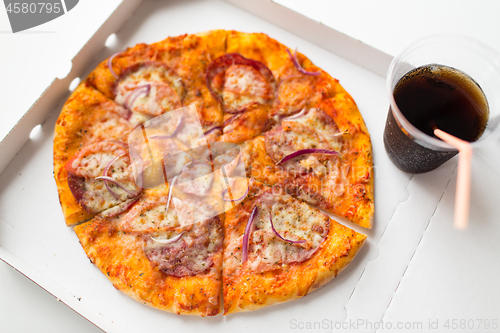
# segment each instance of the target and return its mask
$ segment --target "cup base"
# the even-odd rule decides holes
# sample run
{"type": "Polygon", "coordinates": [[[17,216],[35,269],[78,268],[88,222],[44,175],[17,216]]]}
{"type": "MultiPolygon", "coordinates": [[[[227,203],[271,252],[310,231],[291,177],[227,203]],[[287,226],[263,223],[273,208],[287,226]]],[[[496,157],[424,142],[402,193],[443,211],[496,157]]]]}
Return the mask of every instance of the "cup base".
{"type": "Polygon", "coordinates": [[[403,132],[396,120],[391,109],[389,109],[384,135],[384,145],[387,153],[392,162],[401,170],[408,173],[424,173],[435,169],[456,155],[459,151],[442,151],[434,150],[421,146],[403,132]]]}

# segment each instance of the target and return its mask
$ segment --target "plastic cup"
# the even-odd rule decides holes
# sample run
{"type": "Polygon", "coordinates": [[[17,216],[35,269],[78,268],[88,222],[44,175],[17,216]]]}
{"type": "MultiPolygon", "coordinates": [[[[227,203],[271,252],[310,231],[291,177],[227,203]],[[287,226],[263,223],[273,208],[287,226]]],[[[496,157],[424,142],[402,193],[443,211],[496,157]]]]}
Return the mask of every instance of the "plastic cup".
{"type": "Polygon", "coordinates": [[[437,64],[455,68],[471,77],[483,90],[489,105],[489,118],[485,130],[479,139],[470,143],[473,149],[499,136],[500,132],[500,54],[490,47],[474,39],[468,37],[448,34],[439,34],[422,38],[413,43],[396,56],[389,67],[386,84],[390,102],[390,106],[384,134],[384,142],[386,151],[393,163],[403,171],[411,173],[421,173],[430,171],[438,167],[457,154],[457,150],[446,142],[422,132],[406,119],[396,103],[393,93],[394,89],[401,78],[412,69],[431,64],[437,64]]]}

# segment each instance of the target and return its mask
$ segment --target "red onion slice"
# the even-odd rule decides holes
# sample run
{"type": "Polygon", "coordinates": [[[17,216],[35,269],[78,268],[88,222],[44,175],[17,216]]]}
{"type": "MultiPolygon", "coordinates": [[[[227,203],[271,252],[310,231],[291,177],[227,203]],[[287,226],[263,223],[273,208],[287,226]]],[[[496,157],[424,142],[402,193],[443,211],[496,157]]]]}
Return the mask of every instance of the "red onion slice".
{"type": "Polygon", "coordinates": [[[305,149],[299,150],[291,154],[286,156],[278,162],[275,164],[278,165],[284,163],[289,160],[295,157],[306,154],[314,154],[312,153],[321,154],[336,155],[340,154],[336,151],[325,149],[316,149],[310,148],[312,149],[305,149]]]}
{"type": "Polygon", "coordinates": [[[271,227],[273,231],[276,235],[279,238],[284,241],[292,243],[304,243],[307,241],[305,240],[299,240],[297,241],[286,239],[279,234],[276,230],[273,224],[272,217],[272,212],[270,212],[270,221],[271,227]]]}
{"type": "Polygon", "coordinates": [[[117,140],[109,140],[110,143],[118,145],[126,150],[128,149],[128,144],[127,144],[124,142],[117,140]]]}
{"type": "Polygon", "coordinates": [[[245,198],[248,193],[249,193],[249,189],[250,187],[248,186],[246,191],[245,192],[240,198],[234,199],[225,199],[225,196],[228,191],[228,189],[225,189],[222,193],[222,199],[225,201],[230,202],[239,201],[245,198]]]}
{"type": "Polygon", "coordinates": [[[215,126],[211,128],[205,132],[204,131],[204,135],[207,135],[216,130],[221,130],[224,128],[221,126],[215,126]]]}
{"type": "Polygon", "coordinates": [[[119,76],[114,71],[112,67],[112,62],[115,57],[122,52],[117,52],[109,57],[108,60],[107,64],[108,68],[111,73],[115,78],[116,79],[118,79],[119,76]]]}
{"type": "MultiPolygon", "coordinates": [[[[107,176],[109,169],[114,162],[115,162],[121,157],[127,154],[123,152],[115,157],[106,165],[104,169],[103,176],[107,176]]],[[[119,195],[110,188],[107,181],[104,181],[106,187],[108,191],[112,194],[115,199],[119,199],[119,195]]]]}
{"type": "Polygon", "coordinates": [[[223,127],[224,128],[228,126],[226,125],[228,125],[233,121],[241,116],[242,112],[238,112],[238,113],[232,116],[225,121],[224,120],[223,127]]]}
{"type": "Polygon", "coordinates": [[[243,250],[242,258],[242,262],[245,263],[248,259],[248,250],[250,231],[254,220],[257,214],[258,209],[256,205],[253,209],[249,219],[246,226],[243,239],[242,252],[243,250]]]}
{"type": "Polygon", "coordinates": [[[130,190],[124,185],[120,182],[111,177],[105,176],[101,176],[94,178],[97,180],[102,180],[106,182],[107,181],[111,182],[121,188],[127,193],[133,196],[134,197],[138,196],[140,194],[140,190],[139,192],[134,192],[130,190]]]}
{"type": "Polygon", "coordinates": [[[282,120],[292,120],[297,119],[305,115],[306,114],[307,114],[306,108],[303,108],[301,111],[291,116],[285,118],[282,120]]]}
{"type": "Polygon", "coordinates": [[[176,181],[177,181],[178,175],[176,175],[172,180],[171,184],[169,186],[169,190],[167,202],[165,213],[167,213],[168,209],[171,199],[172,193],[172,189],[176,181]]]}
{"type": "Polygon", "coordinates": [[[169,190],[167,202],[165,213],[169,210],[168,209],[171,199],[172,193],[172,189],[177,180],[179,176],[192,162],[189,162],[183,166],[180,172],[173,178],[171,183],[169,187],[169,190]]]}
{"type": "Polygon", "coordinates": [[[183,236],[184,232],[181,232],[181,233],[169,239],[163,239],[155,238],[150,236],[151,239],[155,242],[162,244],[168,244],[173,243],[177,241],[183,236]]]}
{"type": "Polygon", "coordinates": [[[346,131],[334,133],[332,134],[323,132],[319,132],[318,130],[318,133],[324,136],[333,137],[337,137],[345,135],[347,135],[350,133],[347,130],[346,131]]]}
{"type": "Polygon", "coordinates": [[[305,70],[299,63],[297,56],[297,51],[296,49],[293,55],[292,54],[288,48],[287,51],[293,63],[298,70],[302,73],[306,75],[310,75],[317,76],[321,74],[321,71],[314,72],[308,71],[305,70]]]}
{"type": "Polygon", "coordinates": [[[124,107],[129,110],[132,111],[133,104],[135,103],[136,99],[142,95],[142,94],[149,95],[151,89],[151,85],[150,84],[146,84],[146,85],[139,86],[137,87],[129,93],[128,93],[126,99],[125,97],[124,107]]]}
{"type": "Polygon", "coordinates": [[[184,121],[184,114],[182,114],[178,121],[177,125],[172,134],[168,135],[156,135],[150,137],[153,139],[168,139],[174,137],[182,126],[184,121]]]}

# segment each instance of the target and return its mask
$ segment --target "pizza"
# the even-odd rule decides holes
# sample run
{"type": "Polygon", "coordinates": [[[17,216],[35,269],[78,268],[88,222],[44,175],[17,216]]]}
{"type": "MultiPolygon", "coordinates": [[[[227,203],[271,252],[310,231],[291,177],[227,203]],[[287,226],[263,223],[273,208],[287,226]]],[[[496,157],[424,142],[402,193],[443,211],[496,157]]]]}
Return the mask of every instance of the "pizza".
{"type": "Polygon", "coordinates": [[[371,229],[374,211],[372,159],[370,136],[354,100],[337,81],[298,52],[261,33],[216,30],[202,33],[171,37],[154,44],[139,44],[113,55],[100,63],[74,91],[64,105],[55,126],[54,149],[54,174],[65,223],[74,229],[88,258],[111,282],[115,288],[144,304],[173,313],[206,316],[253,310],[305,296],[334,278],[351,262],[365,242],[367,236],[346,227],[326,213],[371,229]]]}

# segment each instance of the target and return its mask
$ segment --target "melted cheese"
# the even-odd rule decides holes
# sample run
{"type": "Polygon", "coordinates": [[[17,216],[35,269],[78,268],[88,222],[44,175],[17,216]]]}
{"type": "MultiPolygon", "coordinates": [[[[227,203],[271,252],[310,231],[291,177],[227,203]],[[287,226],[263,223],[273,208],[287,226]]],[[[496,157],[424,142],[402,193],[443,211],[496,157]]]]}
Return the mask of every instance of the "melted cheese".
{"type": "Polygon", "coordinates": [[[147,232],[171,230],[178,227],[189,228],[194,222],[194,217],[192,208],[182,203],[182,201],[173,197],[167,211],[166,205],[167,197],[162,195],[160,198],[156,197],[152,197],[141,201],[137,204],[125,215],[120,224],[120,229],[129,232],[147,232]]]}
{"type": "Polygon", "coordinates": [[[84,145],[86,145],[105,140],[121,140],[125,139],[132,130],[130,123],[122,118],[113,117],[105,121],[97,123],[93,125],[89,132],[91,133],[91,137],[87,139],[84,145]]]}
{"type": "Polygon", "coordinates": [[[176,183],[176,186],[180,188],[184,193],[202,197],[207,195],[212,187],[214,177],[211,166],[207,164],[200,164],[198,163],[193,166],[191,166],[186,169],[180,174],[176,183]]]}
{"type": "MultiPolygon", "coordinates": [[[[342,136],[338,129],[336,125],[331,118],[322,111],[313,108],[308,110],[304,115],[298,118],[292,119],[285,119],[283,122],[283,126],[287,127],[287,122],[296,122],[308,127],[314,132],[321,141],[326,141],[330,145],[330,149],[341,152],[342,146],[342,136]]],[[[319,146],[319,141],[315,143],[319,146]]]]}
{"type": "MultiPolygon", "coordinates": [[[[317,210],[311,208],[306,204],[293,199],[288,195],[268,193],[264,194],[261,200],[254,203],[258,208],[258,213],[254,221],[253,231],[249,237],[248,260],[247,264],[249,269],[256,272],[263,272],[279,268],[281,265],[304,261],[310,258],[318,249],[326,238],[329,228],[329,221],[327,217],[317,210]],[[285,239],[297,241],[305,240],[305,243],[290,243],[279,238],[272,230],[270,216],[272,215],[274,227],[279,235],[285,239]]],[[[230,254],[225,259],[225,265],[229,271],[234,271],[241,263],[241,252],[243,236],[231,241],[226,252],[230,254]]]]}
{"type": "Polygon", "coordinates": [[[245,105],[255,102],[262,104],[267,103],[273,96],[273,90],[271,86],[261,74],[258,70],[250,66],[244,65],[232,65],[226,70],[222,94],[222,98],[224,102],[225,108],[233,110],[241,109],[245,105]]]}
{"type": "Polygon", "coordinates": [[[140,68],[119,81],[115,100],[118,104],[123,105],[127,102],[129,107],[132,112],[131,123],[136,125],[148,120],[152,117],[160,115],[168,111],[171,111],[181,107],[181,98],[184,94],[184,89],[181,79],[175,76],[163,66],[151,66],[145,65],[140,68]],[[140,92],[134,90],[139,87],[149,85],[149,91],[144,90],[140,92]]]}
{"type": "MultiPolygon", "coordinates": [[[[98,213],[104,210],[111,208],[132,197],[130,194],[117,185],[111,182],[107,182],[109,187],[116,195],[116,197],[109,191],[103,180],[96,180],[95,178],[104,175],[104,170],[109,163],[117,156],[126,152],[121,145],[105,142],[101,142],[89,146],[79,152],[72,162],[71,167],[72,171],[76,176],[84,178],[84,192],[80,203],[89,211],[93,213],[98,213]]],[[[123,155],[111,164],[106,175],[118,181],[132,192],[139,191],[131,176],[132,170],[128,163],[128,155],[123,155]]]]}
{"type": "MultiPolygon", "coordinates": [[[[145,251],[147,256],[150,261],[158,265],[158,268],[166,274],[179,277],[200,274],[210,268],[213,263],[212,256],[220,250],[222,246],[222,239],[219,226],[218,219],[211,218],[194,224],[189,230],[183,232],[178,240],[167,244],[155,241],[151,236],[146,239],[145,251]]],[[[155,234],[155,239],[171,239],[175,235],[179,236],[179,230],[171,232],[155,234]]]]}

